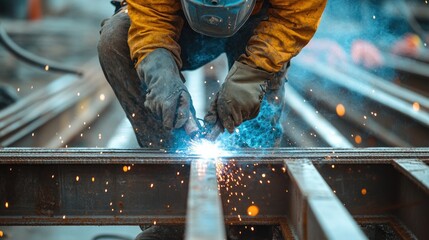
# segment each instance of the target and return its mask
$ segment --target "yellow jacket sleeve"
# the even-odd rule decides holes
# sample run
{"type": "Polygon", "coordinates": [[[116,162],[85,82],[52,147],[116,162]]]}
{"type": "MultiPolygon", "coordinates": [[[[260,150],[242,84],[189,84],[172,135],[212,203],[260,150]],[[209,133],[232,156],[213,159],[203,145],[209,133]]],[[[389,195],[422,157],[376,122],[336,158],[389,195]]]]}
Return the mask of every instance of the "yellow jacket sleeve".
{"type": "Polygon", "coordinates": [[[127,0],[128,6],[128,11],[131,21],[128,37],[128,44],[130,48],[131,57],[137,65],[140,61],[144,59],[147,54],[158,48],[164,48],[172,52],[180,70],[182,63],[180,57],[180,47],[178,42],[184,21],[179,13],[181,10],[181,4],[179,0],[127,0]]]}
{"type": "Polygon", "coordinates": [[[306,45],[313,36],[317,28],[327,0],[270,0],[271,5],[268,11],[269,18],[259,24],[255,30],[255,35],[252,36],[247,45],[245,54],[240,57],[239,61],[253,67],[263,69],[269,72],[277,72],[282,68],[283,64],[299,53],[302,48],[306,45]]]}

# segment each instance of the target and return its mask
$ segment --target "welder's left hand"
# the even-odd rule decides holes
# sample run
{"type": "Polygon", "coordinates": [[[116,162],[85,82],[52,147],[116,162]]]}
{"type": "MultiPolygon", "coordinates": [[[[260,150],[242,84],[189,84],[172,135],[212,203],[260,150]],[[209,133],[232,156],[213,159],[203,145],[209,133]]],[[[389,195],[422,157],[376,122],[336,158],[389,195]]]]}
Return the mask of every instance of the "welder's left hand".
{"type": "Polygon", "coordinates": [[[233,129],[238,126],[244,121],[256,118],[260,110],[260,106],[266,91],[268,82],[274,78],[275,74],[251,67],[239,62],[235,62],[228,74],[225,81],[221,87],[214,100],[211,104],[210,110],[205,117],[205,121],[210,125],[220,124],[231,133],[235,130],[233,129]]]}

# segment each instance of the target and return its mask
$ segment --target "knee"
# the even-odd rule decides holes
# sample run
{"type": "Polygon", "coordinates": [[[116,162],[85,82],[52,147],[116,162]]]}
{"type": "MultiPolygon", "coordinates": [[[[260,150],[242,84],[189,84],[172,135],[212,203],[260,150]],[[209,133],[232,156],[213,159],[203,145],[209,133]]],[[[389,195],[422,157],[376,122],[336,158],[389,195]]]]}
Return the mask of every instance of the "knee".
{"type": "Polygon", "coordinates": [[[110,56],[116,52],[123,52],[121,51],[114,51],[125,48],[126,50],[128,47],[127,41],[128,35],[128,31],[130,24],[129,16],[125,13],[119,13],[102,22],[102,26],[100,32],[100,36],[97,47],[100,58],[106,57],[110,56]]]}

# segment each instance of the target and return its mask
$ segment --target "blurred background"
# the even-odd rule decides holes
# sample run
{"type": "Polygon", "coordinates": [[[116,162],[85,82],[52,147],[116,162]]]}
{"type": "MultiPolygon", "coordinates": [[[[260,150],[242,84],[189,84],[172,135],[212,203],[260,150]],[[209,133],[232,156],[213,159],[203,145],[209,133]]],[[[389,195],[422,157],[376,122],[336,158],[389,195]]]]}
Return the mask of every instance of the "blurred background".
{"type": "MultiPolygon", "coordinates": [[[[329,0],[318,30],[314,38],[291,63],[286,90],[286,103],[281,122],[283,128],[282,147],[429,147],[429,5],[427,0],[411,0],[371,1],[329,0]]],[[[20,48],[38,57],[39,67],[21,60],[4,46],[0,46],[0,147],[49,147],[54,148],[89,147],[133,148],[138,147],[130,125],[102,73],[98,62],[96,49],[101,21],[113,14],[114,8],[107,0],[75,1],[57,0],[0,0],[0,21],[3,36],[7,36],[20,48]],[[55,64],[79,71],[84,75],[66,74],[55,71],[55,64]]],[[[225,56],[221,55],[218,59],[197,70],[184,73],[199,117],[203,117],[214,93],[227,73],[225,56]]],[[[90,239],[97,234],[111,231],[135,236],[139,231],[139,227],[89,227],[84,232],[71,227],[57,228],[51,231],[49,227],[38,228],[20,227],[1,227],[2,234],[9,235],[11,239],[90,239]],[[77,232],[86,236],[76,237],[77,232]]]]}

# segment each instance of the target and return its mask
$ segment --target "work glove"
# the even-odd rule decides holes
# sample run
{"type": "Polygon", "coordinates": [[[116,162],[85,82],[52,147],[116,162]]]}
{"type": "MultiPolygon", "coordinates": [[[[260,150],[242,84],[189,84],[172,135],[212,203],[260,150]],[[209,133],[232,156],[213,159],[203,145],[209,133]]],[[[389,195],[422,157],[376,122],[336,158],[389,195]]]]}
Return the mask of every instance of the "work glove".
{"type": "Polygon", "coordinates": [[[142,84],[143,89],[146,90],[146,98],[143,105],[152,112],[156,118],[162,121],[164,127],[169,130],[183,127],[190,115],[192,103],[190,94],[184,84],[184,79],[180,73],[172,54],[167,49],[160,48],[155,50],[146,56],[137,67],[137,72],[142,84]]]}
{"type": "Polygon", "coordinates": [[[231,133],[235,130],[233,129],[238,126],[244,121],[256,118],[259,112],[261,103],[263,99],[269,83],[276,75],[273,73],[269,73],[263,70],[257,69],[236,61],[229,72],[224,83],[222,85],[220,90],[211,104],[209,112],[205,117],[206,124],[209,126],[220,125],[231,133]]]}

